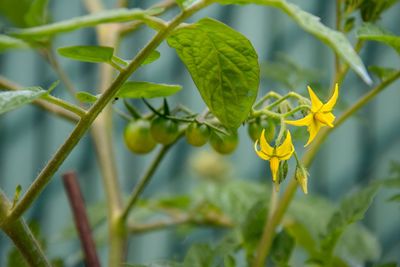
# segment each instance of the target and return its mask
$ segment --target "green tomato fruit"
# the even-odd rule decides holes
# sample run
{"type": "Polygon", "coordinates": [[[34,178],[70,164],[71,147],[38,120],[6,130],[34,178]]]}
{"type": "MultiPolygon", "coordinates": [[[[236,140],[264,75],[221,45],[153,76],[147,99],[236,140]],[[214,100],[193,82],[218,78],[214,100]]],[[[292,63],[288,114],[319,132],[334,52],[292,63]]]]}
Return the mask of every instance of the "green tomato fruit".
{"type": "Polygon", "coordinates": [[[150,131],[154,139],[155,140],[159,143],[163,144],[164,145],[168,145],[174,142],[178,136],[179,134],[179,129],[178,125],[179,124],[174,121],[161,117],[156,117],[158,118],[153,119],[151,123],[150,131]]]}
{"type": "Polygon", "coordinates": [[[233,152],[236,148],[238,144],[239,139],[238,138],[238,134],[236,133],[228,135],[212,132],[210,138],[210,143],[214,150],[219,153],[222,154],[229,154],[233,152]]]}
{"type": "Polygon", "coordinates": [[[154,149],[156,145],[156,143],[152,136],[150,132],[150,122],[146,120],[140,119],[135,121],[131,121],[126,127],[124,133],[124,140],[126,145],[129,149],[131,151],[138,154],[144,154],[148,153],[154,149]]]}
{"type": "Polygon", "coordinates": [[[196,122],[191,122],[188,126],[185,131],[185,135],[188,143],[196,147],[198,147],[202,146],[206,144],[209,138],[210,134],[210,130],[208,126],[204,124],[200,124],[196,122]]]}
{"type": "Polygon", "coordinates": [[[248,133],[253,142],[254,142],[260,138],[263,129],[265,129],[265,137],[267,141],[268,142],[272,142],[275,136],[275,128],[274,124],[272,120],[264,119],[258,119],[248,124],[248,133]]]}

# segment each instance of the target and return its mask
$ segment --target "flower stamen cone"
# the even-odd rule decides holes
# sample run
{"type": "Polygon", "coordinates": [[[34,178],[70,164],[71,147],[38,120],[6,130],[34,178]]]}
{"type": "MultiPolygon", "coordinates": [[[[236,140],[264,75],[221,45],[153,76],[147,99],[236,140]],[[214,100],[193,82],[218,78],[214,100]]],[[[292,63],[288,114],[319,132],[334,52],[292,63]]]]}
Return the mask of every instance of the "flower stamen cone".
{"type": "Polygon", "coordinates": [[[278,173],[279,169],[279,164],[281,161],[288,160],[292,155],[294,151],[294,147],[292,141],[290,132],[288,130],[285,139],[281,145],[273,147],[269,145],[265,138],[265,130],[263,130],[261,134],[260,139],[255,141],[254,148],[257,154],[261,159],[270,161],[270,166],[273,182],[277,182],[278,173]],[[260,149],[258,149],[258,145],[260,145],[260,149]]]}
{"type": "Polygon", "coordinates": [[[310,96],[311,104],[310,113],[302,119],[296,120],[285,120],[286,123],[296,126],[306,126],[309,133],[309,138],[305,146],[308,146],[313,140],[321,128],[325,126],[334,127],[334,123],[335,117],[332,112],[333,109],[336,104],[339,92],[338,85],[336,82],[334,91],[330,99],[324,104],[318,97],[314,92],[311,87],[308,86],[308,91],[310,96]]]}

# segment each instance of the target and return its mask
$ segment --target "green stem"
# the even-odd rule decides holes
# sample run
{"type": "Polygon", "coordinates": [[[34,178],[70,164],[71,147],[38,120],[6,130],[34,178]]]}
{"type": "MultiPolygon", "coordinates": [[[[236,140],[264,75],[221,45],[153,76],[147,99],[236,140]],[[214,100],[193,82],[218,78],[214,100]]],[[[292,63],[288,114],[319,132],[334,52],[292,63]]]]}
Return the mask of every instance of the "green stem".
{"type": "Polygon", "coordinates": [[[163,146],[151,163],[138,183],[135,187],[132,193],[129,198],[126,206],[122,213],[121,218],[122,221],[126,221],[128,217],[130,211],[133,207],[139,198],[139,197],[150,180],[160,163],[171,146],[172,145],[167,145],[169,146],[163,146]]]}
{"type": "Polygon", "coordinates": [[[92,106],[87,112],[85,116],[81,118],[68,138],[63,145],[59,148],[45,167],[44,167],[22,198],[11,211],[9,215],[9,220],[15,220],[21,216],[32,204],[33,202],[43,190],[60,166],[87,131],[92,123],[100,113],[113,98],[116,93],[119,89],[131,75],[135,71],[137,70],[144,61],[150,54],[168,35],[179,23],[191,15],[195,12],[208,5],[208,3],[201,1],[194,5],[193,5],[187,10],[181,13],[171,21],[165,29],[158,32],[140,52],[136,56],[131,62],[127,68],[119,74],[110,86],[92,106]]]}
{"type": "Polygon", "coordinates": [[[298,99],[299,100],[308,101],[308,100],[299,94],[294,92],[290,92],[276,101],[265,107],[265,108],[270,110],[274,107],[278,105],[287,99],[293,97],[298,99]]]}
{"type": "Polygon", "coordinates": [[[17,220],[12,221],[8,221],[7,217],[7,213],[9,212],[11,204],[0,189],[0,227],[7,235],[13,242],[23,256],[26,262],[29,266],[36,267],[49,267],[51,266],[46,257],[40,245],[36,239],[33,235],[31,231],[22,218],[17,220]]]}
{"type": "Polygon", "coordinates": [[[70,94],[74,99],[76,99],[75,97],[76,91],[71,81],[68,77],[64,70],[59,63],[59,62],[53,51],[51,46],[44,48],[44,52],[43,54],[49,63],[53,68],[58,75],[70,94]]]}
{"type": "MultiPolygon", "coordinates": [[[[341,115],[337,120],[334,128],[325,128],[315,139],[311,147],[304,156],[302,160],[305,167],[308,168],[311,164],[320,147],[330,133],[336,129],[362,107],[365,105],[384,89],[400,77],[400,71],[398,71],[367,93],[341,115]]],[[[257,255],[254,267],[262,267],[269,252],[275,234],[275,230],[281,221],[285,213],[295,194],[297,187],[297,182],[294,177],[293,177],[289,183],[284,194],[279,202],[275,212],[268,222],[267,222],[257,251],[257,255]]]]}
{"type": "Polygon", "coordinates": [[[123,67],[117,64],[115,61],[112,60],[108,62],[112,67],[120,72],[123,71],[123,67]]]}
{"type": "Polygon", "coordinates": [[[80,117],[83,117],[86,113],[87,112],[83,109],[79,107],[61,99],[53,96],[51,95],[47,95],[42,98],[46,100],[46,101],[56,105],[77,115],[80,117]]]}
{"type": "Polygon", "coordinates": [[[305,110],[305,109],[309,110],[312,108],[308,105],[301,105],[299,106],[298,106],[292,110],[282,115],[285,118],[290,116],[298,112],[298,111],[305,110]]]}
{"type": "Polygon", "coordinates": [[[256,108],[263,104],[264,102],[270,98],[274,98],[278,99],[282,98],[282,95],[279,94],[273,91],[271,91],[269,92],[263,96],[260,100],[255,103],[254,108],[256,108]]]}

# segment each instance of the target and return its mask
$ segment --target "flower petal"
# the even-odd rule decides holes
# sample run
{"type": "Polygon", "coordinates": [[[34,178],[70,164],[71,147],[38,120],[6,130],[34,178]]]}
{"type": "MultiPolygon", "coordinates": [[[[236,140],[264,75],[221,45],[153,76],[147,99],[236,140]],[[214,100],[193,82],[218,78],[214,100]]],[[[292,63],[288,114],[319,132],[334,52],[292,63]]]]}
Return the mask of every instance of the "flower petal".
{"type": "Polygon", "coordinates": [[[264,152],[266,155],[271,156],[273,153],[273,149],[266,140],[265,135],[265,129],[263,129],[260,138],[260,144],[262,152],[264,152]]]}
{"type": "Polygon", "coordinates": [[[276,156],[281,160],[286,160],[290,158],[294,151],[294,148],[292,142],[290,131],[287,131],[287,133],[286,137],[284,141],[281,145],[276,148],[276,156]]]}
{"type": "Polygon", "coordinates": [[[254,145],[255,152],[256,152],[258,156],[264,160],[269,160],[270,158],[269,156],[265,154],[262,150],[258,150],[257,148],[258,142],[258,140],[257,140],[254,145]]]}
{"type": "Polygon", "coordinates": [[[296,126],[307,126],[312,123],[313,118],[313,114],[311,113],[305,117],[301,119],[292,121],[293,120],[285,120],[286,123],[289,124],[296,126]]]}
{"type": "Polygon", "coordinates": [[[309,134],[309,138],[307,142],[304,146],[305,147],[309,145],[313,140],[317,134],[319,130],[321,127],[321,123],[319,121],[315,120],[313,120],[313,122],[309,125],[308,130],[309,134]]]}
{"type": "Polygon", "coordinates": [[[276,157],[271,157],[270,162],[270,167],[272,176],[272,180],[275,182],[276,182],[278,174],[279,164],[279,159],[276,157]]]}
{"type": "Polygon", "coordinates": [[[328,100],[328,102],[324,104],[320,111],[323,112],[331,112],[337,101],[338,97],[339,90],[338,87],[338,82],[337,84],[336,82],[335,87],[332,97],[328,100]]]}
{"type": "Polygon", "coordinates": [[[331,112],[321,113],[323,112],[319,112],[315,115],[315,119],[322,123],[332,128],[334,127],[333,123],[335,119],[335,117],[331,112]]]}
{"type": "Polygon", "coordinates": [[[313,112],[317,112],[323,105],[323,104],[316,94],[314,92],[310,86],[308,86],[308,91],[310,96],[311,104],[311,111],[313,112]]]}

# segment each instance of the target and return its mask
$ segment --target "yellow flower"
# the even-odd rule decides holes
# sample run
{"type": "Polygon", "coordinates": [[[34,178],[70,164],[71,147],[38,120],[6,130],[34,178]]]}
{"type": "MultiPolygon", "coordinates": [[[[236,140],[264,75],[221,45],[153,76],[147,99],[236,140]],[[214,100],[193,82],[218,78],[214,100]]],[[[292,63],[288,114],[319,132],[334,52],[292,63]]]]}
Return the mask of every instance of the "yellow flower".
{"type": "Polygon", "coordinates": [[[333,123],[336,117],[332,114],[332,110],[336,103],[338,96],[338,84],[336,84],[335,89],[332,96],[324,105],[318,97],[308,85],[308,89],[311,101],[311,109],[309,114],[305,117],[301,119],[293,121],[289,120],[285,120],[286,123],[297,126],[308,126],[309,138],[305,146],[311,143],[317,134],[321,127],[325,126],[334,127],[333,123]]]}
{"type": "Polygon", "coordinates": [[[260,138],[260,144],[261,150],[258,150],[258,139],[255,143],[254,148],[259,157],[265,160],[270,160],[270,167],[273,181],[275,182],[277,181],[277,177],[279,166],[279,162],[284,160],[288,160],[294,152],[294,147],[292,143],[291,136],[290,132],[288,131],[285,139],[281,145],[276,147],[271,147],[266,140],[264,135],[265,131],[263,128],[260,138]]]}

